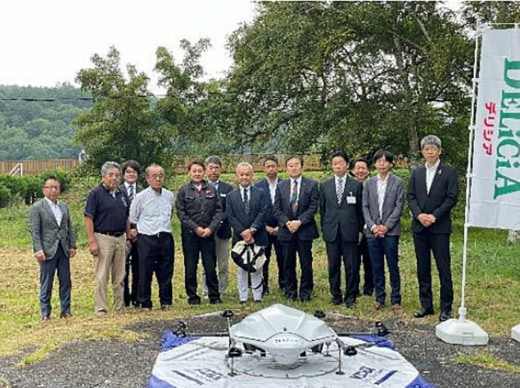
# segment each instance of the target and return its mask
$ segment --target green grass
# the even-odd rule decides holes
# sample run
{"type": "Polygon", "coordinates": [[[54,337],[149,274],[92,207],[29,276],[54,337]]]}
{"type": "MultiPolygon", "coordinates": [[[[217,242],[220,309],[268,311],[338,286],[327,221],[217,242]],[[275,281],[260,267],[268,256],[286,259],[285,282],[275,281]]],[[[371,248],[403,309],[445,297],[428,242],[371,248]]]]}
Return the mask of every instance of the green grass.
{"type": "MultiPolygon", "coordinates": [[[[271,284],[274,288],[262,305],[238,306],[235,275],[231,276],[232,287],[228,295],[223,297],[224,305],[215,307],[205,303],[198,307],[188,306],[184,298],[184,272],[177,216],[173,216],[175,241],[174,308],[170,311],[154,310],[150,312],[138,312],[130,309],[118,314],[110,313],[103,320],[93,316],[93,290],[94,286],[93,261],[86,248],[83,221],[84,200],[88,191],[98,180],[89,179],[75,182],[73,186],[63,197],[71,206],[74,227],[78,235],[79,249],[77,257],[72,260],[72,304],[74,316],[68,320],[53,319],[49,324],[41,324],[38,300],[39,279],[38,266],[32,254],[28,223],[29,207],[21,205],[0,210],[0,310],[0,357],[15,354],[23,349],[29,352],[19,363],[23,365],[41,360],[65,342],[77,340],[118,339],[136,341],[143,335],[125,328],[133,323],[146,320],[170,319],[225,309],[231,309],[249,313],[273,303],[285,300],[276,288],[276,271],[274,263],[271,264],[271,284]]],[[[520,250],[520,245],[508,245],[506,241],[507,231],[483,229],[471,229],[469,234],[466,303],[469,319],[475,321],[491,335],[509,336],[511,328],[520,322],[520,306],[516,302],[520,289],[520,277],[517,263],[520,250]]],[[[413,312],[419,307],[415,258],[411,237],[409,216],[405,214],[400,245],[400,267],[402,279],[403,306],[406,312],[404,319],[412,319],[413,312]]],[[[289,303],[295,307],[310,312],[321,309],[343,313],[347,312],[344,306],[333,306],[329,304],[328,278],[324,242],[320,239],[314,243],[314,269],[315,289],[312,302],[304,305],[298,302],[289,303]]],[[[454,314],[460,303],[462,243],[462,219],[456,219],[452,241],[452,264],[455,293],[454,314]]],[[[373,311],[373,298],[361,297],[356,308],[348,313],[367,320],[380,320],[392,316],[391,310],[373,311]]],[[[433,280],[435,307],[438,312],[439,287],[436,270],[433,269],[433,280]]],[[[188,179],[179,176],[168,180],[168,187],[176,189],[188,179]]],[[[57,282],[53,294],[54,318],[58,310],[57,282]]],[[[437,316],[431,316],[424,321],[433,325],[437,323],[437,316]]],[[[473,357],[459,362],[480,362],[478,356],[473,357]]],[[[315,173],[312,177],[321,178],[327,174],[315,173]]],[[[224,179],[232,182],[232,175],[227,174],[224,179]]],[[[153,298],[157,301],[157,291],[155,287],[153,298]]],[[[234,271],[234,266],[231,261],[230,268],[234,271]]]]}

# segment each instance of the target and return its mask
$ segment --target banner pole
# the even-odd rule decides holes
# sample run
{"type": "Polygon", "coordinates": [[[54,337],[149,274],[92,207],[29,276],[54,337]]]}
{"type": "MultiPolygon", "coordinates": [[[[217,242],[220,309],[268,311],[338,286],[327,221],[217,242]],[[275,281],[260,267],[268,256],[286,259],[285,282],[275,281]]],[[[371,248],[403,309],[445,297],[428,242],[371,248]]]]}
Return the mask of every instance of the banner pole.
{"type": "Polygon", "coordinates": [[[477,75],[479,46],[479,38],[485,25],[477,24],[475,36],[474,64],[472,84],[472,94],[470,124],[468,128],[469,132],[469,138],[468,155],[466,179],[466,195],[464,230],[463,234],[462,275],[461,300],[461,304],[458,311],[459,315],[459,319],[450,319],[437,325],[436,330],[436,336],[445,342],[454,344],[469,345],[486,345],[489,339],[488,334],[475,323],[465,319],[467,311],[465,304],[465,293],[467,262],[467,248],[469,221],[470,190],[472,177],[473,140],[475,128],[476,104],[477,85],[478,81],[477,75]]]}

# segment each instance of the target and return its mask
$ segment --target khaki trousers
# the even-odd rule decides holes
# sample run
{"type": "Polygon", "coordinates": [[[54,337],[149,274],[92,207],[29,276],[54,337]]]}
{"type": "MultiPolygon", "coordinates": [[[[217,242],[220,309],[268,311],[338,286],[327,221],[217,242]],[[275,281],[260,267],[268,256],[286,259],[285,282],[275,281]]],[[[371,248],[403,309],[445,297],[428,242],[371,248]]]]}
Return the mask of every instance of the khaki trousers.
{"type": "Polygon", "coordinates": [[[121,309],[124,303],[123,296],[123,285],[125,274],[126,250],[126,234],[116,237],[95,233],[96,240],[99,248],[99,252],[98,256],[94,257],[96,281],[95,290],[95,312],[108,311],[108,306],[107,287],[109,274],[111,276],[114,298],[114,309],[117,311],[121,309]]]}
{"type": "MultiPolygon", "coordinates": [[[[216,249],[217,269],[217,273],[219,288],[219,292],[221,296],[227,292],[229,285],[229,254],[230,250],[229,243],[230,239],[222,239],[215,235],[216,249]]],[[[207,294],[208,290],[206,280],[205,272],[203,270],[202,277],[202,284],[204,293],[207,294]]]]}

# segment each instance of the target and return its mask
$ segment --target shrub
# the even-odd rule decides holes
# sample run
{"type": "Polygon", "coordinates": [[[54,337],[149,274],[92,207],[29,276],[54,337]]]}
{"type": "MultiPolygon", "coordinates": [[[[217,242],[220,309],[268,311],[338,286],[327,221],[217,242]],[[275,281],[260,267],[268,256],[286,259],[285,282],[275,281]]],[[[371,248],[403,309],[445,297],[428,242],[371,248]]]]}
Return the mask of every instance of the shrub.
{"type": "Polygon", "coordinates": [[[11,198],[10,195],[10,190],[6,187],[5,186],[0,184],[0,208],[2,208],[7,207],[9,203],[11,198]]]}

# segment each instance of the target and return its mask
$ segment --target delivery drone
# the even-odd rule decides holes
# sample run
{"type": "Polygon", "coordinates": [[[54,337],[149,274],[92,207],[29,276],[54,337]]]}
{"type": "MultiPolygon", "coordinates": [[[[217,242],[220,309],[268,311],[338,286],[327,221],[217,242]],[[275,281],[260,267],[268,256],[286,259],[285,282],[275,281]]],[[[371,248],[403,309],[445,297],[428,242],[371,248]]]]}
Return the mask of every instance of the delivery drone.
{"type": "Polygon", "coordinates": [[[250,354],[259,352],[261,357],[270,354],[278,365],[290,369],[305,361],[306,352],[319,353],[326,357],[330,356],[329,347],[332,343],[336,343],[338,348],[338,368],[335,374],[342,374],[342,354],[346,356],[353,356],[357,354],[356,348],[374,346],[376,342],[368,342],[357,345],[347,345],[341,340],[340,336],[373,336],[384,337],[390,333],[382,322],[376,322],[375,329],[367,332],[353,332],[337,333],[322,320],[325,316],[324,311],[316,311],[314,316],[293,308],[280,304],[275,304],[248,316],[238,323],[231,326],[232,310],[225,310],[221,316],[227,320],[228,332],[206,333],[186,333],[186,324],[181,321],[174,332],[178,337],[193,336],[229,336],[229,346],[227,356],[231,361],[231,367],[230,376],[235,376],[234,367],[234,359],[242,356],[244,352],[250,354]]]}

